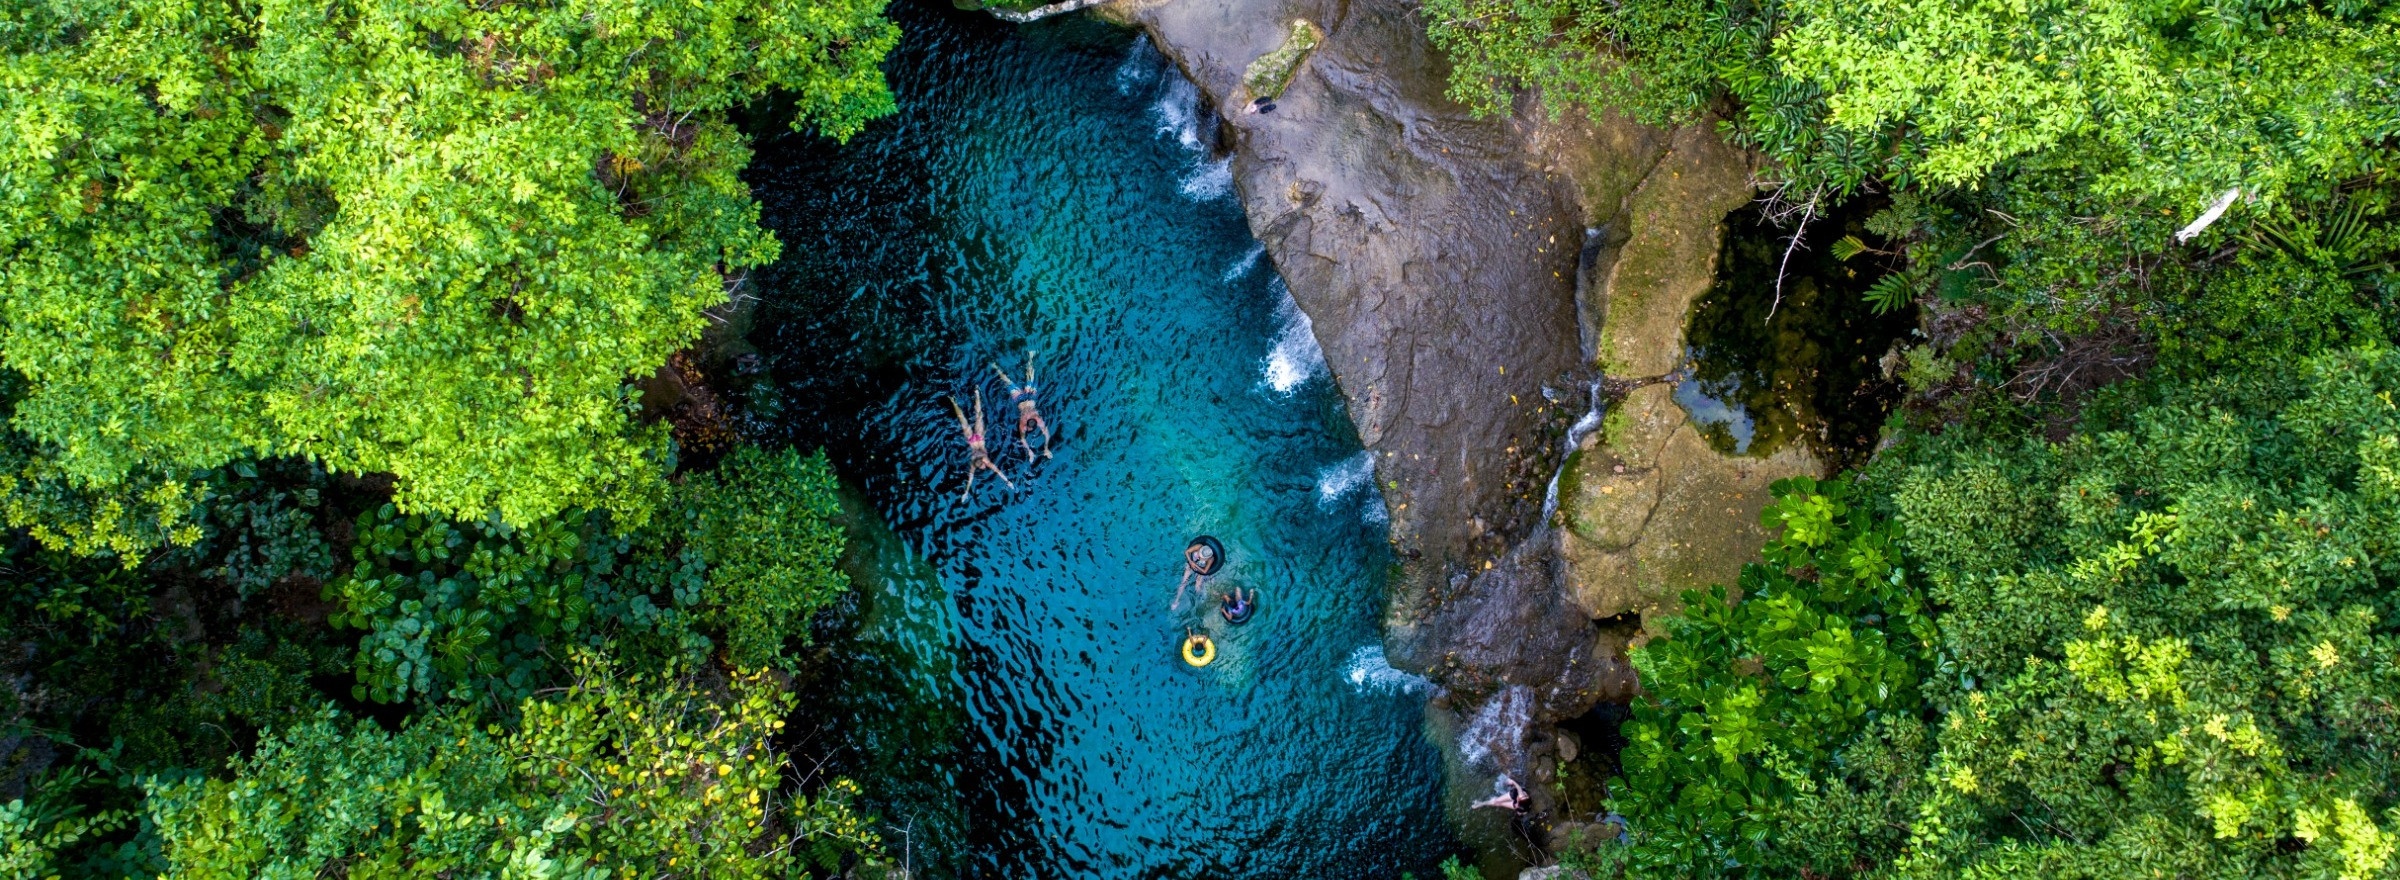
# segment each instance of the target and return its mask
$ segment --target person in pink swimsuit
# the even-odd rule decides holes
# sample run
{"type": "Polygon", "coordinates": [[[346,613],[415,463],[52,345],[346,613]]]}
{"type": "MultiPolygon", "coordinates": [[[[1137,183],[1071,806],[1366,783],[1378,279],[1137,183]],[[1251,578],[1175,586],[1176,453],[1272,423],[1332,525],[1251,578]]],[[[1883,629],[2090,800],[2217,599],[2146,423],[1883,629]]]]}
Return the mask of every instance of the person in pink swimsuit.
{"type": "Polygon", "coordinates": [[[975,413],[972,424],[953,396],[948,399],[958,419],[968,444],[970,460],[967,484],[961,495],[962,503],[971,494],[977,469],[988,469],[1013,491],[1013,484],[992,461],[988,452],[985,435],[986,431],[985,416],[979,388],[974,395],[975,413]]]}

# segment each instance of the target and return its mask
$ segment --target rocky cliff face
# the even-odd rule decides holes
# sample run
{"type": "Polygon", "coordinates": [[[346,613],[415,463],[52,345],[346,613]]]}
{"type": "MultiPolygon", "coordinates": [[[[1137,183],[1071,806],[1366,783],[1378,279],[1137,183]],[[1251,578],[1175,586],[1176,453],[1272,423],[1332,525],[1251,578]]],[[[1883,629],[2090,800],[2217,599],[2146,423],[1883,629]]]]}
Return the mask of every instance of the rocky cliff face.
{"type": "Polygon", "coordinates": [[[1306,313],[1376,468],[1404,569],[1394,590],[1388,651],[1395,665],[1427,674],[1446,691],[1437,704],[1459,735],[1459,802],[1503,772],[1525,783],[1545,811],[1560,750],[1549,726],[1635,692],[1624,654],[1635,614],[1660,611],[1681,588],[1729,579],[1758,546],[1757,511],[1772,478],[1818,468],[1804,452],[1763,459],[1724,457],[1699,442],[1664,385],[1639,383],[1679,368],[1686,312],[1711,281],[1722,216],[1749,198],[1748,160],[1703,128],[1666,132],[1627,123],[1555,123],[1534,112],[1480,120],[1446,97],[1448,68],[1407,0],[1117,0],[1100,11],[1144,28],[1210,99],[1231,133],[1234,175],[1252,228],[1306,313]],[[1285,44],[1302,18],[1325,32],[1263,113],[1254,110],[1244,71],[1285,44]],[[1609,406],[1616,417],[1558,436],[1593,406],[1591,389],[1628,389],[1609,406]]]}
{"type": "Polygon", "coordinates": [[[1307,314],[1366,446],[1374,451],[1400,546],[1462,564],[1493,557],[1531,529],[1543,475],[1526,474],[1507,450],[1531,443],[1541,383],[1579,366],[1573,277],[1583,236],[1571,182],[1528,161],[1525,136],[1508,120],[1477,120],[1444,98],[1446,66],[1427,43],[1410,6],[1390,0],[1123,0],[1116,9],[1142,25],[1215,104],[1236,142],[1233,167],[1251,225],[1307,314]],[[1318,23],[1329,35],[1304,61],[1270,112],[1254,113],[1241,76],[1252,62],[1284,45],[1296,18],[1318,23]]]}

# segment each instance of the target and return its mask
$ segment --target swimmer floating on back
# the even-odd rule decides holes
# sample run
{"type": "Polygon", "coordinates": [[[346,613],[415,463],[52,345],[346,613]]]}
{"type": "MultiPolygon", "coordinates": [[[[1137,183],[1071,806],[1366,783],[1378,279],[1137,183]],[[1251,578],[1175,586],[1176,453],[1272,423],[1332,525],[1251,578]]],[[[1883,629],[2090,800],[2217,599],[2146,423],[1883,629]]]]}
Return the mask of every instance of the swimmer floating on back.
{"type": "Polygon", "coordinates": [[[1049,448],[1052,431],[1040,413],[1036,401],[1037,387],[1035,378],[1034,351],[1026,354],[1025,382],[1021,387],[996,362],[991,365],[1008,387],[1011,400],[1015,402],[1018,410],[1016,433],[1029,461],[1034,459],[1034,451],[1028,441],[1029,425],[1039,425],[1044,434],[1045,443],[1040,456],[1047,458],[1051,456],[1049,448]]]}
{"type": "Polygon", "coordinates": [[[953,396],[948,400],[958,418],[968,444],[970,458],[967,485],[961,496],[962,502],[970,495],[978,469],[988,469],[1013,491],[1013,484],[997,466],[991,461],[985,441],[985,417],[979,388],[974,394],[975,414],[972,424],[953,396]]]}

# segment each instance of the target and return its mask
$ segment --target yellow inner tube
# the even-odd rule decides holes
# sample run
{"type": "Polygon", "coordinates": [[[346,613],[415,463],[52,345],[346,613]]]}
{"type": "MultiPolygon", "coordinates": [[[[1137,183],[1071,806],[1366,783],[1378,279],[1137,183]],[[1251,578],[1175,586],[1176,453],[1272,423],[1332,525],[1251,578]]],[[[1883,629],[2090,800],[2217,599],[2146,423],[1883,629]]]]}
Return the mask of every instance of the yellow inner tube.
{"type": "Polygon", "coordinates": [[[1191,634],[1183,643],[1181,654],[1184,662],[1193,667],[1205,667],[1211,664],[1216,656],[1216,649],[1211,639],[1201,634],[1191,634]]]}

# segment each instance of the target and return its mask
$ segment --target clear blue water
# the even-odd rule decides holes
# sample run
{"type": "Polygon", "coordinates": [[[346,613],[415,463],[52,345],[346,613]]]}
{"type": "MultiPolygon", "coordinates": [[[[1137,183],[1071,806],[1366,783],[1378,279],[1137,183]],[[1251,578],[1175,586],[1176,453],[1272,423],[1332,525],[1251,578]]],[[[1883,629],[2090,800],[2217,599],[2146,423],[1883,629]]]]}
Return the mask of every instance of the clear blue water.
{"type": "Polygon", "coordinates": [[[1078,17],[1013,28],[970,13],[903,3],[893,9],[909,36],[887,66],[902,110],[844,146],[798,135],[763,139],[750,179],[786,251],[751,283],[764,302],[754,334],[779,384],[767,417],[790,443],[825,447],[888,529],[859,537],[857,633],[827,646],[842,685],[809,710],[834,719],[811,745],[870,788],[894,850],[922,875],[988,878],[1425,878],[1454,846],[1439,803],[1439,756],[1422,728],[1422,685],[1381,665],[1379,622],[1390,550],[1359,444],[1302,323],[1248,233],[1190,86],[1133,33],[1078,17]],[[1231,560],[1219,583],[1259,589],[1264,609],[1244,627],[1226,625],[1210,603],[1170,612],[1184,543],[1202,532],[1222,539],[1231,560]],[[1057,429],[1053,458],[1026,462],[991,361],[1019,376],[1026,349],[1039,350],[1043,409],[1057,429]],[[996,456],[1017,488],[983,477],[963,503],[965,450],[944,396],[968,401],[982,389],[996,456]],[[1213,633],[1221,653],[1213,666],[1193,670],[1175,656],[1187,627],[1213,633]]]}

